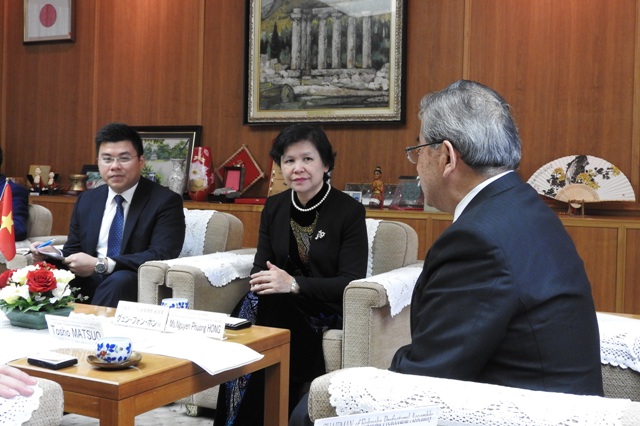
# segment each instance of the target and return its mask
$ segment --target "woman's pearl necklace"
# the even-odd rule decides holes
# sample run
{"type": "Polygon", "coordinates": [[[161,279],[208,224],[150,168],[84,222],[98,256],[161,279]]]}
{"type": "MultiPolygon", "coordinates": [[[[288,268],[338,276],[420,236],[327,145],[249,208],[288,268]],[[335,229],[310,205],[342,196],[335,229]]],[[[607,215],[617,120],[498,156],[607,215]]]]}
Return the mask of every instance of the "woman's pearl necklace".
{"type": "Polygon", "coordinates": [[[324,202],[328,195],[331,189],[331,185],[328,185],[328,187],[327,191],[320,201],[315,205],[311,207],[307,208],[302,208],[297,205],[295,201],[294,191],[292,190],[291,194],[291,198],[293,206],[299,211],[302,212],[308,212],[316,208],[324,202]]]}

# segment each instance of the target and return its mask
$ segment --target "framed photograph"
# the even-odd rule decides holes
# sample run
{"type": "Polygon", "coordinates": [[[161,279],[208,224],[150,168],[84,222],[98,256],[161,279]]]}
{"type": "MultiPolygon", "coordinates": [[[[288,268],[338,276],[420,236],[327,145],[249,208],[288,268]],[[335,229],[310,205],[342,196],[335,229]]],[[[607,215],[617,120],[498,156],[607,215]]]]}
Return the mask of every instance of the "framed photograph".
{"type": "Polygon", "coordinates": [[[234,190],[238,192],[243,192],[244,179],[245,167],[225,166],[224,169],[224,175],[223,186],[234,190]]]}
{"type": "MultiPolygon", "coordinates": [[[[349,193],[353,192],[357,192],[361,193],[361,202],[366,206],[368,206],[370,202],[372,193],[372,183],[346,183],[344,192],[349,193]]],[[[391,184],[384,182],[384,207],[388,207],[390,206],[397,188],[397,184],[391,184]]]]}
{"type": "Polygon", "coordinates": [[[93,189],[106,183],[102,178],[99,172],[99,169],[97,165],[83,165],[81,173],[87,176],[86,185],[86,189],[93,189]]]}
{"type": "Polygon", "coordinates": [[[377,122],[404,123],[403,55],[404,51],[405,0],[314,1],[304,0],[275,1],[271,0],[246,0],[247,4],[247,41],[245,71],[245,124],[267,124],[295,122],[377,122]]]}
{"type": "Polygon", "coordinates": [[[23,43],[66,42],[74,42],[73,27],[73,19],[74,19],[73,6],[74,0],[24,0],[24,28],[23,43]]]}
{"type": "Polygon", "coordinates": [[[360,191],[342,191],[349,195],[357,201],[361,203],[362,201],[362,192],[360,191]]]}
{"type": "Polygon", "coordinates": [[[144,150],[145,164],[141,175],[166,187],[169,187],[169,178],[176,164],[180,167],[185,176],[189,176],[192,155],[194,146],[200,146],[201,140],[202,126],[132,126],[142,137],[144,150]]]}

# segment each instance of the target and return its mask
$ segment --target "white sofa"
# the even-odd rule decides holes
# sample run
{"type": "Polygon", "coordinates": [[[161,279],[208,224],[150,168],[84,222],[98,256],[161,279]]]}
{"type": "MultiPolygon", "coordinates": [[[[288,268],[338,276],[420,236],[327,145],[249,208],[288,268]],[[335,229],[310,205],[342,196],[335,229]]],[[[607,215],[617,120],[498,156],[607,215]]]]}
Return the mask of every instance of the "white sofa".
{"type": "Polygon", "coordinates": [[[603,425],[636,426],[640,424],[640,403],[628,400],[589,396],[580,396],[558,393],[526,390],[501,386],[395,373],[371,367],[359,367],[332,372],[317,379],[311,385],[309,396],[309,412],[311,420],[355,414],[422,407],[435,404],[440,408],[439,424],[472,425],[481,424],[486,426],[533,425],[557,426],[603,425]]]}

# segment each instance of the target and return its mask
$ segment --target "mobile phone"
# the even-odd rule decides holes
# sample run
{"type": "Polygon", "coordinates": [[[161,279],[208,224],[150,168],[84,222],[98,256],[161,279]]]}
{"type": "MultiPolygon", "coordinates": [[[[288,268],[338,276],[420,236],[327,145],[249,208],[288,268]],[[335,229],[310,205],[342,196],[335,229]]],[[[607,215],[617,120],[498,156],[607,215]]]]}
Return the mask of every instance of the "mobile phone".
{"type": "Polygon", "coordinates": [[[225,318],[225,328],[228,329],[234,330],[238,330],[250,327],[253,324],[249,321],[241,318],[240,318],[229,317],[225,318]]]}
{"type": "Polygon", "coordinates": [[[74,365],[78,363],[77,357],[52,351],[46,351],[27,358],[27,362],[32,365],[45,368],[56,370],[74,365]]]}

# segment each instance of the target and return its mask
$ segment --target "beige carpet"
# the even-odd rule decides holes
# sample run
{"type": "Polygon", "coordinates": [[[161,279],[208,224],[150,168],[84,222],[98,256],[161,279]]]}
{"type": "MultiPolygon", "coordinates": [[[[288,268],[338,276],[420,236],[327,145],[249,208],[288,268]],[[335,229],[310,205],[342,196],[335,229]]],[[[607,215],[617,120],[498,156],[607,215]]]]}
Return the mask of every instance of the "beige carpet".
{"type": "MultiPolygon", "coordinates": [[[[135,426],[162,426],[166,425],[177,426],[213,426],[213,411],[207,410],[198,417],[192,417],[188,416],[184,405],[180,404],[171,404],[140,415],[136,417],[135,426]]],[[[99,421],[93,418],[72,414],[67,414],[62,418],[61,426],[88,426],[99,425],[99,421]]]]}

